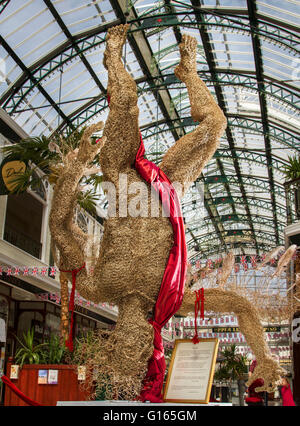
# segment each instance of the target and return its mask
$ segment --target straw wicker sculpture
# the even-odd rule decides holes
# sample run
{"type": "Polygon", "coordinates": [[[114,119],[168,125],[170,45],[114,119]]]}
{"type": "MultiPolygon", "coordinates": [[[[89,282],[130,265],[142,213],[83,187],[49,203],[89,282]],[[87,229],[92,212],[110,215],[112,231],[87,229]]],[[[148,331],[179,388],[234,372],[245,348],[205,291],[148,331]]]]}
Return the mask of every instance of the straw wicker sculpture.
{"type": "MultiPolygon", "coordinates": [[[[140,393],[142,380],[147,370],[147,363],[153,352],[153,328],[147,321],[153,311],[173,240],[172,228],[167,217],[162,217],[161,208],[159,217],[133,217],[119,214],[119,205],[122,195],[119,178],[120,174],[126,175],[128,186],[134,182],[144,183],[134,167],[136,154],[140,144],[136,84],[124,67],[121,59],[122,49],[126,39],[128,25],[121,25],[108,30],[104,63],[108,73],[108,92],[110,96],[110,112],[104,128],[102,141],[95,145],[90,142],[91,135],[104,126],[100,123],[92,126],[85,131],[79,149],[68,156],[54,190],[50,222],[52,238],[60,256],[60,269],[67,270],[79,268],[85,263],[86,237],[72,220],[76,202],[76,193],[79,180],[99,152],[104,181],[112,183],[116,189],[116,216],[105,221],[104,234],[98,258],[93,266],[94,272],[90,276],[85,268],[77,276],[76,288],[83,297],[96,303],[107,302],[118,306],[119,314],[115,329],[110,333],[101,335],[94,341],[86,359],[90,368],[97,366],[96,379],[100,385],[107,381],[106,397],[131,399],[140,393]]],[[[186,84],[191,104],[191,116],[200,123],[196,129],[183,137],[166,153],[160,166],[172,182],[194,182],[217,148],[219,140],[226,126],[226,119],[203,82],[198,77],[196,67],[196,39],[184,35],[180,47],[181,61],[174,74],[186,84]]],[[[257,349],[258,370],[270,367],[260,375],[268,381],[276,377],[276,365],[265,355],[267,349],[263,339],[263,332],[252,307],[241,297],[235,297],[220,291],[209,291],[205,296],[208,309],[216,308],[220,311],[230,309],[238,314],[241,326],[250,345],[257,349]]],[[[194,295],[187,291],[182,311],[190,311],[194,301],[194,295]]],[[[128,205],[134,196],[128,194],[128,205]]],[[[150,212],[150,197],[146,206],[150,212]]]]}

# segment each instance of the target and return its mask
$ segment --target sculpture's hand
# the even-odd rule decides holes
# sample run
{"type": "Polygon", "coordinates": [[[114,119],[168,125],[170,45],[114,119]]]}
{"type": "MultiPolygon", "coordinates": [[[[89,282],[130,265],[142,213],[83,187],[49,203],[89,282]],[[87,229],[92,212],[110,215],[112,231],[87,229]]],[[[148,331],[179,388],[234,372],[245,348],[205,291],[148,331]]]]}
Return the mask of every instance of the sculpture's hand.
{"type": "Polygon", "coordinates": [[[264,380],[264,385],[260,387],[255,388],[255,392],[261,392],[265,391],[271,393],[275,390],[280,381],[282,376],[286,374],[285,370],[279,366],[275,360],[271,358],[265,358],[264,360],[259,362],[255,368],[254,372],[246,384],[249,387],[255,380],[260,378],[264,380]]]}
{"type": "Polygon", "coordinates": [[[79,143],[79,147],[69,151],[63,158],[63,171],[66,172],[74,168],[74,161],[78,161],[82,166],[85,166],[94,159],[101,149],[106,141],[106,136],[102,137],[96,144],[92,144],[91,136],[97,132],[103,129],[104,125],[103,121],[92,125],[85,129],[83,134],[79,143]]]}
{"type": "Polygon", "coordinates": [[[106,137],[102,137],[96,144],[92,144],[91,136],[97,132],[103,129],[104,125],[103,121],[90,126],[85,130],[81,139],[78,151],[77,158],[81,164],[86,164],[89,162],[91,162],[100,151],[106,141],[106,137]]]}

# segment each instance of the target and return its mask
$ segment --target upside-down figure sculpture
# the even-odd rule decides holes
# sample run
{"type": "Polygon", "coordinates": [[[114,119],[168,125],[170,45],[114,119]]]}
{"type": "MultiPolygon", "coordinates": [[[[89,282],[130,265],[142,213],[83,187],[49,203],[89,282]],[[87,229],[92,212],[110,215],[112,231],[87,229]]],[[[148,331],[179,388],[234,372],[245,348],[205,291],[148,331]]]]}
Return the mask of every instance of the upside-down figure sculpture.
{"type": "MultiPolygon", "coordinates": [[[[52,238],[60,255],[60,269],[69,271],[80,268],[85,262],[86,235],[79,230],[73,220],[78,182],[91,162],[100,151],[100,163],[104,180],[115,185],[117,197],[117,214],[105,221],[104,234],[98,259],[95,263],[93,274],[89,275],[85,268],[77,276],[76,287],[81,296],[96,303],[107,302],[118,306],[118,319],[114,330],[104,336],[99,335],[97,344],[99,349],[94,355],[93,363],[97,365],[98,383],[105,378],[108,382],[112,397],[130,399],[142,395],[141,400],[160,401],[163,375],[164,371],[153,372],[162,376],[158,382],[148,376],[148,382],[143,381],[153,352],[153,341],[156,330],[148,316],[153,314],[166,266],[173,243],[173,230],[169,219],[161,214],[157,217],[118,217],[118,201],[121,195],[119,184],[119,173],[126,174],[129,185],[134,182],[145,182],[134,166],[141,143],[138,121],[137,91],[135,82],[124,68],[121,57],[128,29],[127,24],[108,29],[104,64],[108,72],[108,91],[110,98],[110,112],[103,131],[103,139],[95,145],[90,142],[91,135],[103,127],[102,122],[86,129],[78,149],[68,155],[54,190],[50,222],[52,238]]],[[[226,126],[226,119],[205,85],[198,76],[196,66],[196,40],[189,36],[183,36],[180,46],[181,61],[175,70],[176,76],[186,84],[191,106],[191,115],[199,124],[195,130],[180,139],[167,151],[159,167],[171,182],[179,182],[183,185],[196,180],[205,165],[213,155],[226,126]]],[[[280,367],[272,358],[263,337],[263,330],[253,306],[244,298],[221,289],[208,289],[205,293],[205,311],[233,312],[237,315],[240,327],[253,351],[258,363],[255,373],[251,378],[251,383],[258,376],[265,380],[264,390],[271,390],[281,373],[280,367]]],[[[179,314],[185,315],[194,310],[195,297],[193,292],[186,288],[179,314]]],[[[155,356],[163,358],[163,351],[155,356]]],[[[129,203],[133,195],[128,195],[129,203]]]]}

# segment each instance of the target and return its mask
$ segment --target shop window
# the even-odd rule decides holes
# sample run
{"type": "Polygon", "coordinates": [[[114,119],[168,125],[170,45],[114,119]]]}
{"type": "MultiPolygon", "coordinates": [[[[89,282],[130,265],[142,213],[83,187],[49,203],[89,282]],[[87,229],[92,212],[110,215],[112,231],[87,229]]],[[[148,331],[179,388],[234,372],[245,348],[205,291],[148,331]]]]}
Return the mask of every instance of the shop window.
{"type": "Polygon", "coordinates": [[[0,295],[0,345],[5,345],[6,339],[6,334],[8,318],[8,303],[6,298],[0,295]]]}
{"type": "Polygon", "coordinates": [[[8,327],[13,328],[14,328],[15,322],[15,312],[16,302],[12,300],[10,302],[9,316],[8,321],[8,327]]]}
{"type": "Polygon", "coordinates": [[[26,192],[18,195],[9,195],[7,199],[7,204],[5,225],[4,232],[4,239],[19,248],[37,258],[41,258],[41,236],[42,228],[43,204],[30,194],[26,192]]]}
{"type": "Polygon", "coordinates": [[[43,320],[43,316],[41,313],[32,311],[25,311],[20,314],[18,320],[17,336],[21,339],[22,339],[23,335],[23,333],[27,333],[33,327],[35,332],[34,334],[37,341],[41,342],[43,339],[43,325],[44,321],[43,320]]]}
{"type": "Polygon", "coordinates": [[[46,315],[46,327],[48,331],[49,329],[49,335],[58,335],[60,330],[60,317],[55,315],[56,314],[48,313],[46,315]]]}

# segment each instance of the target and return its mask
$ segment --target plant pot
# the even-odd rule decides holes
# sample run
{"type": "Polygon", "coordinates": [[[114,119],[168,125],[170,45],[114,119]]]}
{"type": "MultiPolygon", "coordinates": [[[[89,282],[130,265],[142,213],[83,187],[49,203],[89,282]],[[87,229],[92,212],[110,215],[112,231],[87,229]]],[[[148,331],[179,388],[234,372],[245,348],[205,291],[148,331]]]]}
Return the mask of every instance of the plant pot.
{"type": "Polygon", "coordinates": [[[229,402],[229,387],[227,386],[221,386],[221,401],[224,402],[229,402]]]}
{"type": "MultiPolygon", "coordinates": [[[[58,401],[81,401],[88,400],[92,392],[84,388],[78,380],[77,371],[77,367],[72,365],[55,365],[33,364],[31,365],[24,365],[20,370],[18,379],[11,379],[15,386],[28,397],[42,405],[49,406],[56,406],[58,401]],[[39,370],[58,370],[58,384],[38,384],[38,378],[39,370]]],[[[4,406],[27,406],[27,404],[22,400],[5,385],[5,391],[4,406]]],[[[8,362],[5,376],[10,377],[10,371],[12,363],[8,362]]]]}

